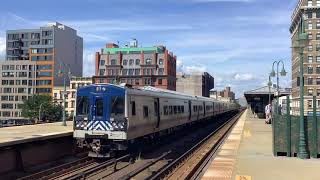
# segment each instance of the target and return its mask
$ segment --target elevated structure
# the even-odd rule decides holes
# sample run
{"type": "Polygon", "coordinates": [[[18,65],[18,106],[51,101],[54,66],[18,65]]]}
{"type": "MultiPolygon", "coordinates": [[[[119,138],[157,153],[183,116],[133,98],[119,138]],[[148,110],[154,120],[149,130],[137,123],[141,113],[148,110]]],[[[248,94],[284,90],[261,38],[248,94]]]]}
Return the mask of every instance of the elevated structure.
{"type": "Polygon", "coordinates": [[[176,91],[181,92],[187,94],[198,96],[209,97],[210,95],[210,90],[214,88],[214,79],[210,74],[206,72],[201,73],[183,74],[185,73],[178,72],[176,78],[177,76],[177,86],[176,91]]]}
{"type": "Polygon", "coordinates": [[[112,43],[107,44],[105,48],[101,49],[101,52],[96,52],[96,71],[92,81],[95,83],[109,83],[116,84],[125,83],[130,84],[136,87],[145,86],[152,86],[172,90],[176,90],[176,56],[175,56],[167,50],[165,46],[143,47],[138,47],[138,43],[135,39],[130,42],[130,47],[120,47],[116,44],[112,43]]]}

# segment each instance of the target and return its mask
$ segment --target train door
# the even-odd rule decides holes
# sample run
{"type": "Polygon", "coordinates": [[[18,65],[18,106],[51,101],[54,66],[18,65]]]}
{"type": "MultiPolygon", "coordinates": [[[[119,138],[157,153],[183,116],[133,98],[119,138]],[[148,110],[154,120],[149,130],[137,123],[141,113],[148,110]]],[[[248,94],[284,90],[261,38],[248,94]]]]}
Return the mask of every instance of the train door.
{"type": "Polygon", "coordinates": [[[214,102],[212,103],[212,107],[213,117],[215,115],[214,110],[215,110],[214,106],[214,102]]]}
{"type": "Polygon", "coordinates": [[[154,101],[154,110],[157,121],[156,129],[157,128],[159,128],[160,124],[160,107],[159,98],[155,98],[154,101]]]}
{"type": "Polygon", "coordinates": [[[92,104],[90,108],[91,108],[91,118],[90,118],[92,122],[91,123],[89,122],[88,130],[108,130],[108,128],[105,124],[106,119],[110,119],[107,117],[109,113],[108,114],[107,104],[105,103],[110,102],[102,95],[92,94],[91,99],[92,104]]]}
{"type": "Polygon", "coordinates": [[[203,102],[203,111],[204,113],[203,115],[205,118],[206,114],[206,109],[205,102],[203,102]]]}
{"type": "Polygon", "coordinates": [[[189,120],[191,120],[191,116],[192,112],[191,107],[191,102],[190,99],[188,103],[189,111],[189,120]]]}

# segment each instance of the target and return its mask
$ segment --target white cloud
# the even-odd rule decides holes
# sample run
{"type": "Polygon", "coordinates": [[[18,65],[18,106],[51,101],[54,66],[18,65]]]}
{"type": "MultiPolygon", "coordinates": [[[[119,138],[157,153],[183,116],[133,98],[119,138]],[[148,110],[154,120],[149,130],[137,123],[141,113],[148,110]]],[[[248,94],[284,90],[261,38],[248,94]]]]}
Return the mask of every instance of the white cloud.
{"type": "Polygon", "coordinates": [[[6,47],[6,42],[5,38],[0,37],[0,61],[5,59],[6,47]]]}
{"type": "Polygon", "coordinates": [[[94,50],[84,50],[83,57],[83,76],[93,76],[95,73],[95,55],[96,51],[94,50]]]}
{"type": "Polygon", "coordinates": [[[252,74],[248,73],[243,74],[237,73],[233,76],[234,80],[241,81],[248,81],[256,79],[254,78],[256,77],[252,74]]]}

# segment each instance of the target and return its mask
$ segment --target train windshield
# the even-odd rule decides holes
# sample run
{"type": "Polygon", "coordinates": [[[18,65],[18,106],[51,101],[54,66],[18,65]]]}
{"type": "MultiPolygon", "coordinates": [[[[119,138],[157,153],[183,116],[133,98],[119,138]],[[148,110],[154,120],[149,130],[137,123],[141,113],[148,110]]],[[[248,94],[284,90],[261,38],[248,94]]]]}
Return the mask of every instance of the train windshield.
{"type": "Polygon", "coordinates": [[[122,115],[124,115],[124,97],[118,96],[113,96],[111,99],[111,115],[112,117],[122,115]]]}
{"type": "Polygon", "coordinates": [[[77,115],[87,115],[89,110],[89,100],[88,96],[78,96],[77,99],[77,115]]]}

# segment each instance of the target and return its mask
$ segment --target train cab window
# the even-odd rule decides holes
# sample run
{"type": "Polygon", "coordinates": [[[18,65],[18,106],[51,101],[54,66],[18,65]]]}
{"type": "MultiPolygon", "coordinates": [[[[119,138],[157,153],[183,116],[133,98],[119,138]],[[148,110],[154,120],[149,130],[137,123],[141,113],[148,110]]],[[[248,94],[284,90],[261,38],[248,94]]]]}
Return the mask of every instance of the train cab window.
{"type": "Polygon", "coordinates": [[[162,111],[164,111],[164,115],[168,115],[168,106],[164,106],[164,110],[162,111]]]}
{"type": "Polygon", "coordinates": [[[148,106],[143,106],[143,116],[144,118],[148,117],[148,106]]]}
{"type": "Polygon", "coordinates": [[[131,102],[132,106],[132,114],[133,116],[136,115],[136,110],[135,101],[133,101],[131,102]]]}
{"type": "Polygon", "coordinates": [[[101,117],[103,116],[103,107],[104,109],[103,104],[103,99],[97,99],[96,102],[96,116],[101,117]]]}
{"type": "Polygon", "coordinates": [[[124,115],[124,98],[119,96],[113,96],[111,99],[111,116],[120,115],[124,115]]]}
{"type": "Polygon", "coordinates": [[[86,96],[78,96],[77,99],[77,115],[86,115],[88,114],[89,106],[89,98],[86,96]]]}

